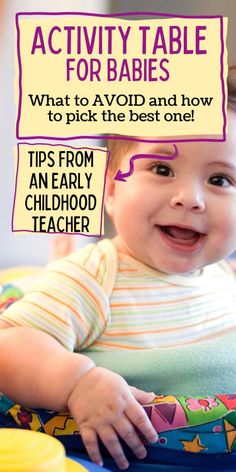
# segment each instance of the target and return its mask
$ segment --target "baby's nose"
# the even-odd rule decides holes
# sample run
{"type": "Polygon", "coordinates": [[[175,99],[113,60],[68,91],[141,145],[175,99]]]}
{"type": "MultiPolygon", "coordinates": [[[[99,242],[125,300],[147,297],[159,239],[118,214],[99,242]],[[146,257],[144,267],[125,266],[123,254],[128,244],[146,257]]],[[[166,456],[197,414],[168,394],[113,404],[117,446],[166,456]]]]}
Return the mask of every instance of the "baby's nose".
{"type": "Polygon", "coordinates": [[[192,211],[200,213],[204,211],[205,209],[205,203],[203,195],[199,192],[195,192],[193,189],[189,188],[189,189],[182,190],[177,193],[171,198],[170,205],[173,208],[177,208],[181,207],[189,211],[192,211]]]}

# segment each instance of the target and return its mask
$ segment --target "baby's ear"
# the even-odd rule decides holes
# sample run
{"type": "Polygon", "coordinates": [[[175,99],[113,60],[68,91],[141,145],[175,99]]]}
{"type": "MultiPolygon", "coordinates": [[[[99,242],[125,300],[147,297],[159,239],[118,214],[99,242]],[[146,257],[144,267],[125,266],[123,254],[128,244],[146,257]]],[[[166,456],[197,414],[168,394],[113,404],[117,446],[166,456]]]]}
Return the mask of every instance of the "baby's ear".
{"type": "Polygon", "coordinates": [[[112,217],[113,215],[113,208],[114,198],[115,186],[115,182],[113,176],[108,172],[106,177],[105,192],[105,199],[104,197],[105,208],[109,216],[112,217]]]}

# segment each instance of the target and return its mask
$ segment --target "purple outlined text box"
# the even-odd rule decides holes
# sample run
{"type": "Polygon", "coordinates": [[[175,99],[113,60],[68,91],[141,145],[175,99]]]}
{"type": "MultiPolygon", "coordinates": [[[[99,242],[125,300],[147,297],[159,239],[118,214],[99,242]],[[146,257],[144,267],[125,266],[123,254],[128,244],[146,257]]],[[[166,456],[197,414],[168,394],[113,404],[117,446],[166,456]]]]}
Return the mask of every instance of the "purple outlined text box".
{"type": "Polygon", "coordinates": [[[214,135],[208,138],[199,136],[195,138],[191,136],[191,139],[180,137],[175,137],[175,142],[202,141],[210,142],[211,141],[226,141],[226,133],[227,119],[225,110],[226,102],[226,94],[224,80],[224,63],[225,55],[224,32],[223,16],[219,15],[211,16],[193,16],[169,14],[156,12],[133,12],[114,14],[102,14],[79,12],[18,12],[16,16],[17,42],[17,55],[19,70],[19,97],[17,118],[16,125],[16,135],[17,139],[49,139],[57,141],[65,141],[77,139],[119,139],[130,140],[138,142],[172,142],[174,138],[168,139],[149,139],[137,137],[121,136],[101,134],[97,135],[96,134],[64,136],[57,136],[35,135],[21,136],[19,131],[20,125],[22,106],[22,73],[23,75],[20,47],[20,33],[19,20],[20,16],[63,16],[70,15],[80,16],[107,17],[111,18],[116,17],[142,16],[178,18],[195,19],[218,19],[220,27],[220,37],[221,51],[219,59],[220,69],[220,77],[222,96],[222,100],[221,109],[223,121],[222,130],[222,136],[214,135]]]}

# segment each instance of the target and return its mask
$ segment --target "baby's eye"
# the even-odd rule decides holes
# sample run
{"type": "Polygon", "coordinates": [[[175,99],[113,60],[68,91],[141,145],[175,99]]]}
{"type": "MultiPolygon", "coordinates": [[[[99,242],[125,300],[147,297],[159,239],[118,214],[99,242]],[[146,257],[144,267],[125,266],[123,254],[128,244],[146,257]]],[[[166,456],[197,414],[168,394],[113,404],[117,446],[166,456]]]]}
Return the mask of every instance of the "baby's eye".
{"type": "Polygon", "coordinates": [[[215,175],[210,178],[209,177],[208,183],[215,186],[226,187],[227,187],[233,184],[232,183],[231,179],[225,175],[215,175]]]}
{"type": "Polygon", "coordinates": [[[152,165],[151,169],[154,174],[158,174],[159,175],[169,177],[173,177],[174,175],[174,174],[171,168],[168,166],[164,164],[160,163],[156,163],[152,165]]]}

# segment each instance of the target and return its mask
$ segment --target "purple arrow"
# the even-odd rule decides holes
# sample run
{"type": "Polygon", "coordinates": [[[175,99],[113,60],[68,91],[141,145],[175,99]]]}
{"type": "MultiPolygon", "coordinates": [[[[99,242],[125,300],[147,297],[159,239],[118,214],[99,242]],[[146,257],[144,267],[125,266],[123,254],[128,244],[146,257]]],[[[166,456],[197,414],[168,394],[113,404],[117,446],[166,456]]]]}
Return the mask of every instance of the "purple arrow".
{"type": "Polygon", "coordinates": [[[171,155],[151,154],[136,154],[131,157],[129,162],[130,166],[128,173],[124,173],[120,170],[119,169],[115,176],[114,180],[126,182],[126,178],[132,175],[134,171],[134,161],[137,159],[143,158],[154,159],[171,160],[175,159],[178,155],[178,151],[177,146],[173,143],[174,149],[174,153],[171,155]]]}

